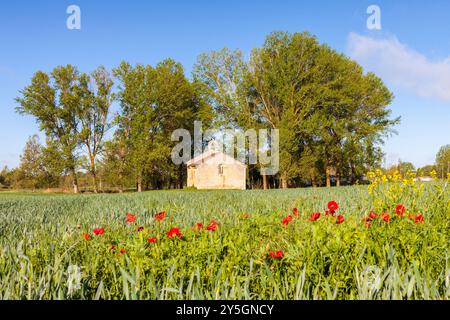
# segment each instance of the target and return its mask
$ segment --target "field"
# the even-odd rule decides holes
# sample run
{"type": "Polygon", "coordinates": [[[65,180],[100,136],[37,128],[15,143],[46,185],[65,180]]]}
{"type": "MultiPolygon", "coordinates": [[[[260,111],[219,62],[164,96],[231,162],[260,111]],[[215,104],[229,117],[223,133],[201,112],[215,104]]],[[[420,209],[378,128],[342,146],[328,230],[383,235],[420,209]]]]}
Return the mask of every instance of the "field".
{"type": "Polygon", "coordinates": [[[425,186],[420,197],[402,190],[402,203],[407,211],[396,214],[396,208],[385,201],[381,204],[383,193],[369,195],[367,186],[320,189],[298,189],[259,191],[167,191],[106,195],[44,195],[4,193],[0,195],[0,299],[450,299],[450,197],[446,183],[425,186]],[[376,212],[377,217],[367,218],[371,210],[375,210],[383,204],[389,216],[376,212]],[[331,199],[340,206],[334,214],[325,212],[331,199]],[[321,216],[313,222],[310,215],[321,211],[321,216]]]}

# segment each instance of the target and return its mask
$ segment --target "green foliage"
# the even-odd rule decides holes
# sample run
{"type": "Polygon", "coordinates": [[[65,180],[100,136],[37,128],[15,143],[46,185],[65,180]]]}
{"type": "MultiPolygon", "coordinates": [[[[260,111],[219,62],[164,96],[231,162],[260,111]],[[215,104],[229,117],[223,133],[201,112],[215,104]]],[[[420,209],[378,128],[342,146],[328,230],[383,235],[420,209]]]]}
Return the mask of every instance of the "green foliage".
{"type": "Polygon", "coordinates": [[[109,116],[110,109],[113,99],[112,86],[113,88],[113,81],[108,71],[103,67],[99,67],[90,76],[84,75],[81,79],[81,94],[84,98],[80,108],[78,116],[80,119],[81,126],[79,135],[80,143],[86,150],[88,163],[86,166],[93,179],[93,188],[96,193],[98,191],[97,180],[97,163],[98,157],[103,152],[104,146],[104,136],[111,126],[109,116]]]}
{"type": "Polygon", "coordinates": [[[33,135],[28,140],[21,156],[20,157],[20,166],[14,170],[10,174],[6,173],[5,177],[9,176],[9,184],[12,188],[19,189],[31,189],[33,190],[40,189],[57,185],[58,181],[58,176],[54,175],[49,169],[46,164],[46,158],[45,149],[41,144],[38,135],[33,135]]]}
{"type": "MultiPolygon", "coordinates": [[[[431,184],[425,191],[425,195],[416,204],[425,218],[425,222],[416,224],[408,219],[393,218],[390,224],[378,219],[368,230],[362,221],[372,208],[372,201],[363,187],[347,187],[328,189],[301,189],[258,191],[160,191],[137,194],[75,196],[59,195],[0,194],[0,299],[450,299],[449,229],[450,197],[448,186],[443,184],[437,189],[431,184]],[[307,221],[310,213],[325,210],[329,200],[336,200],[340,206],[338,213],[345,215],[345,223],[338,225],[333,217],[323,215],[315,222],[307,221]],[[195,232],[191,230],[198,221],[206,225],[213,219],[219,222],[219,230],[195,232]],[[281,219],[295,207],[301,212],[287,227],[281,224],[281,219]],[[169,239],[165,234],[172,226],[179,226],[184,239],[169,239]],[[269,250],[284,250],[286,256],[280,260],[269,259],[269,250]],[[154,214],[164,210],[168,213],[164,221],[155,221],[154,214]],[[136,223],[125,223],[125,215],[129,212],[136,214],[136,223]],[[105,228],[105,235],[95,237],[91,231],[97,227],[105,228]],[[157,243],[147,243],[148,237],[158,237],[157,243]],[[87,242],[82,235],[87,231],[92,235],[87,242]],[[120,254],[119,249],[124,248],[126,253],[120,254]],[[143,225],[144,231],[136,230],[143,225]]],[[[411,199],[402,199],[407,209],[411,199]]],[[[388,208],[392,214],[396,208],[388,208]]]]}
{"type": "Polygon", "coordinates": [[[450,174],[450,145],[446,145],[446,146],[441,147],[436,156],[436,171],[439,177],[439,178],[444,179],[447,177],[447,174],[450,174]]]}
{"type": "Polygon", "coordinates": [[[10,183],[9,179],[11,174],[11,173],[8,167],[6,165],[0,172],[0,189],[4,188],[9,187],[10,183]]]}
{"type": "Polygon", "coordinates": [[[268,128],[280,130],[280,176],[286,187],[286,181],[301,178],[316,184],[326,174],[329,185],[330,170],[334,169],[337,179],[345,176],[352,183],[380,162],[382,153],[379,146],[399,119],[389,119],[391,111],[387,108],[394,97],[380,79],[372,73],[364,74],[361,66],[345,56],[318,42],[315,37],[307,33],[296,33],[274,32],[267,37],[263,46],[252,50],[250,61],[244,61],[241,52],[237,50],[233,52],[227,49],[200,55],[194,70],[194,78],[204,82],[208,86],[213,103],[222,123],[229,126],[237,126],[245,130],[249,128],[268,128]]]}
{"type": "Polygon", "coordinates": [[[433,171],[437,173],[437,170],[435,165],[426,165],[426,166],[419,168],[418,168],[417,172],[417,176],[420,177],[431,177],[433,171]]]}
{"type": "Polygon", "coordinates": [[[207,126],[212,119],[210,108],[204,97],[204,88],[198,83],[189,81],[185,76],[181,64],[169,59],[159,63],[156,67],[139,65],[133,67],[124,61],[113,73],[119,81],[120,89],[117,96],[121,106],[121,110],[116,120],[118,127],[115,137],[115,141],[110,145],[109,154],[105,166],[120,167],[120,176],[127,172],[131,173],[138,185],[139,191],[150,185],[156,188],[161,188],[162,181],[165,187],[169,187],[177,180],[184,181],[184,169],[172,164],[170,157],[172,149],[176,142],[171,142],[171,134],[175,129],[183,128],[193,132],[194,120],[203,120],[207,126]],[[108,164],[108,160],[114,161],[108,164]]]}

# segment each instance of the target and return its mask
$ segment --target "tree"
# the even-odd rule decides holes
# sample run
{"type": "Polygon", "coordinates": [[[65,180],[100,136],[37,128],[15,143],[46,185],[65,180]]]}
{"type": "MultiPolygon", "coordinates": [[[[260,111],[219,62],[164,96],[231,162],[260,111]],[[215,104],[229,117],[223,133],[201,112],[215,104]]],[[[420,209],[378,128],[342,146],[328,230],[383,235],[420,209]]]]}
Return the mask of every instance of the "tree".
{"type": "Polygon", "coordinates": [[[127,158],[125,141],[122,139],[123,135],[117,131],[116,132],[113,139],[105,142],[104,152],[104,156],[100,164],[100,170],[102,173],[102,178],[106,180],[112,187],[118,187],[120,193],[122,193],[126,187],[129,187],[130,177],[132,176],[131,167],[128,165],[127,158]]]}
{"type": "Polygon", "coordinates": [[[56,67],[49,75],[41,71],[37,72],[33,77],[30,85],[20,92],[21,96],[15,99],[20,106],[16,110],[22,114],[28,114],[34,116],[41,130],[45,132],[47,139],[47,153],[60,170],[71,174],[72,178],[73,189],[75,193],[79,193],[77,174],[77,168],[79,157],[77,150],[79,142],[79,114],[81,107],[81,100],[79,78],[79,73],[77,69],[71,65],[56,67]]]}
{"type": "Polygon", "coordinates": [[[4,166],[2,170],[0,172],[0,188],[4,188],[9,187],[10,183],[9,179],[10,173],[10,171],[8,167],[6,166],[4,166]]]}
{"type": "Polygon", "coordinates": [[[326,178],[327,187],[331,185],[331,174],[336,175],[338,185],[343,174],[352,175],[355,180],[361,168],[374,165],[381,157],[379,146],[387,134],[391,133],[392,126],[398,123],[399,119],[389,119],[390,111],[387,107],[393,99],[392,95],[379,78],[372,73],[364,74],[362,68],[355,62],[325,45],[319,44],[316,38],[307,33],[293,33],[276,32],[269,35],[261,48],[254,49],[248,62],[243,61],[240,51],[223,50],[201,55],[194,69],[194,78],[201,80],[210,88],[211,96],[216,109],[221,115],[225,122],[243,129],[254,128],[278,129],[280,133],[280,177],[282,187],[289,187],[289,182],[297,178],[316,180],[311,183],[315,186],[320,178],[316,174],[320,169],[326,178]],[[365,154],[378,157],[373,161],[369,160],[365,154]]]}
{"type": "Polygon", "coordinates": [[[44,165],[43,148],[39,141],[38,135],[32,135],[27,142],[25,147],[23,153],[20,158],[20,164],[19,168],[22,173],[25,186],[35,189],[39,187],[39,181],[41,177],[45,172],[44,165]]]}
{"type": "Polygon", "coordinates": [[[20,166],[14,170],[12,174],[12,184],[14,188],[27,189],[38,189],[55,186],[58,182],[58,179],[47,169],[46,164],[45,149],[40,142],[38,135],[33,135],[28,140],[20,157],[20,166]]]}
{"type": "Polygon", "coordinates": [[[450,173],[450,145],[446,145],[441,147],[436,156],[436,168],[439,178],[444,179],[446,178],[448,173],[450,173]]]}
{"type": "Polygon", "coordinates": [[[402,177],[406,176],[408,172],[413,172],[415,171],[415,167],[413,163],[409,162],[404,162],[400,160],[399,161],[397,167],[397,169],[402,177]]]}
{"type": "Polygon", "coordinates": [[[111,151],[115,149],[115,154],[124,158],[123,163],[128,167],[135,177],[138,191],[142,191],[150,186],[154,188],[160,188],[174,184],[177,179],[177,186],[182,188],[185,171],[182,166],[176,167],[171,161],[170,155],[174,144],[171,140],[171,134],[175,129],[182,128],[193,131],[194,120],[210,121],[211,117],[210,105],[205,101],[201,83],[191,82],[185,77],[182,65],[169,59],[161,62],[156,67],[139,65],[133,67],[124,61],[114,72],[120,84],[118,96],[121,107],[120,113],[117,118],[118,130],[115,136],[116,145],[112,147],[111,151]]]}
{"type": "Polygon", "coordinates": [[[91,77],[84,75],[80,75],[80,91],[82,96],[80,110],[79,114],[81,129],[79,136],[81,143],[85,148],[87,153],[89,164],[88,169],[92,177],[94,192],[98,192],[96,163],[98,155],[103,151],[104,135],[110,127],[109,119],[108,117],[113,98],[112,93],[113,82],[109,74],[104,67],[100,67],[91,73],[91,77]]]}
{"type": "Polygon", "coordinates": [[[435,165],[427,165],[423,167],[422,167],[417,170],[417,176],[420,177],[428,177],[432,176],[432,173],[433,171],[437,173],[437,169],[435,165]]]}

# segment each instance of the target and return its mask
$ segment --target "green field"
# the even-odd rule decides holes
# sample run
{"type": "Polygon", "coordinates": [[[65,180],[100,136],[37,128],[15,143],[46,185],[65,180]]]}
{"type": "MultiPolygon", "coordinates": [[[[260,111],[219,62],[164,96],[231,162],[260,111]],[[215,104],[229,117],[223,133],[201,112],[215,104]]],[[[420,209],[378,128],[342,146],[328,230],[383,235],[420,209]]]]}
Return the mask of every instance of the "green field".
{"type": "Polygon", "coordinates": [[[368,194],[367,187],[346,187],[326,189],[297,189],[261,191],[159,191],[143,193],[92,195],[57,195],[0,193],[0,299],[450,299],[450,198],[447,185],[429,185],[420,200],[406,195],[402,201],[406,208],[420,208],[425,220],[421,224],[395,214],[395,208],[390,208],[391,220],[375,219],[369,229],[362,220],[377,205],[368,194]],[[344,223],[336,224],[336,218],[324,214],[329,200],[339,202],[337,213],[345,217],[344,223]],[[192,230],[199,221],[206,226],[215,219],[219,226],[217,230],[192,230]],[[301,212],[287,226],[280,222],[295,206],[301,212]],[[167,231],[176,225],[183,237],[168,238],[167,231]],[[154,215],[162,210],[168,212],[165,221],[155,221],[154,215]],[[269,251],[284,251],[283,259],[270,258],[269,251]],[[323,213],[317,221],[308,221],[310,214],[319,211],[323,213]],[[129,223],[125,222],[126,213],[135,214],[137,221],[129,223]],[[93,228],[105,228],[104,235],[94,235],[93,228]],[[155,244],[147,241],[152,237],[157,238],[155,244]],[[83,233],[90,233],[90,238],[86,240],[83,233]]]}

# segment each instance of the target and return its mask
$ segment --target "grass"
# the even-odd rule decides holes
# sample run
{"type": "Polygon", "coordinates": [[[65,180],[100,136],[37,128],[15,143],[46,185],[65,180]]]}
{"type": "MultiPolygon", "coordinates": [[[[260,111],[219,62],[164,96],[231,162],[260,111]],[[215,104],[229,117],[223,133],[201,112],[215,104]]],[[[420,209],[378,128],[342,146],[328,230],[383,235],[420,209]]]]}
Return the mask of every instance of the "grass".
{"type": "Polygon", "coordinates": [[[419,223],[393,215],[389,223],[377,219],[369,229],[361,221],[374,206],[373,199],[367,195],[367,187],[346,187],[326,189],[299,189],[260,191],[159,191],[155,192],[99,195],[0,194],[0,299],[450,299],[450,195],[445,187],[436,199],[430,186],[422,199],[403,199],[406,208],[411,200],[422,212],[426,221],[419,223]],[[340,207],[338,213],[344,215],[345,222],[337,226],[334,218],[322,215],[330,199],[337,201],[340,207]],[[217,231],[193,231],[194,224],[201,222],[206,226],[213,219],[220,223],[217,231]],[[281,221],[295,206],[301,213],[287,226],[282,226],[281,221]],[[183,239],[169,239],[165,233],[176,225],[183,234],[183,239]],[[271,250],[284,250],[284,259],[271,259],[268,254],[271,250]],[[154,214],[167,210],[167,218],[162,222],[155,221],[154,214]],[[129,211],[137,217],[136,223],[125,223],[125,216],[129,211]],[[322,211],[320,219],[314,222],[308,221],[310,213],[322,211]],[[104,235],[96,236],[91,231],[98,226],[106,229],[104,235]],[[157,237],[157,243],[148,243],[148,237],[157,237]],[[90,240],[85,240],[83,233],[90,233],[90,240]],[[143,225],[144,231],[136,230],[143,225]]]}

